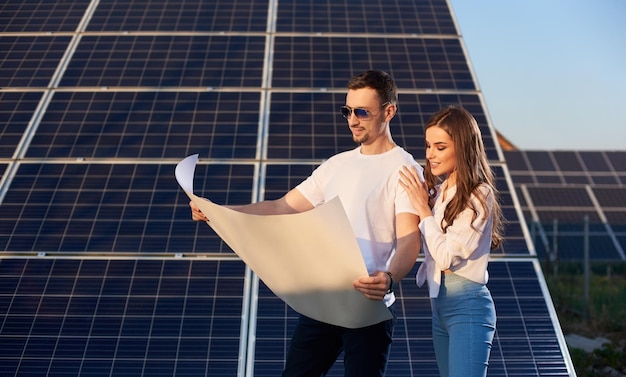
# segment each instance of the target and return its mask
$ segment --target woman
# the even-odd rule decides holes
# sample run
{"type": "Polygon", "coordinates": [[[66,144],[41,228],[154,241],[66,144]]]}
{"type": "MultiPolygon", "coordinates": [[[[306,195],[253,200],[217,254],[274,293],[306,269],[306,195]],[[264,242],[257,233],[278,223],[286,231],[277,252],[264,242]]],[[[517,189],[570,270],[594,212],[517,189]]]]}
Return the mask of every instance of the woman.
{"type": "Polygon", "coordinates": [[[418,287],[428,280],[433,315],[432,326],[434,347],[440,374],[445,377],[486,376],[488,361],[495,329],[496,317],[494,304],[486,284],[488,280],[487,267],[490,251],[501,244],[502,216],[492,171],[489,167],[479,128],[473,116],[461,107],[449,106],[434,114],[425,127],[426,164],[424,172],[424,182],[420,181],[416,170],[405,167],[401,172],[400,183],[408,193],[412,203],[419,215],[425,260],[418,270],[417,279],[418,287]]]}

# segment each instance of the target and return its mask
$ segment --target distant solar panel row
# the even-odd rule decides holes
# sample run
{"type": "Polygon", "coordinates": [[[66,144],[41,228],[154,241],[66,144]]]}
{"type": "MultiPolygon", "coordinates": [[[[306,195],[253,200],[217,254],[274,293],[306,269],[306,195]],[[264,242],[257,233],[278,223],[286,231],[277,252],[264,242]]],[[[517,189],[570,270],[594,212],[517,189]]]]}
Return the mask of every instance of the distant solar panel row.
{"type": "Polygon", "coordinates": [[[622,170],[626,156],[626,152],[612,151],[603,152],[573,151],[506,151],[505,156],[522,208],[531,232],[536,235],[535,244],[540,258],[546,258],[548,254],[555,258],[566,260],[583,258],[584,250],[587,244],[590,251],[590,258],[598,260],[624,260],[626,247],[626,190],[626,171],[622,170]],[[541,231],[548,238],[542,241],[539,236],[541,231]],[[584,221],[588,221],[587,236],[584,221]]]}

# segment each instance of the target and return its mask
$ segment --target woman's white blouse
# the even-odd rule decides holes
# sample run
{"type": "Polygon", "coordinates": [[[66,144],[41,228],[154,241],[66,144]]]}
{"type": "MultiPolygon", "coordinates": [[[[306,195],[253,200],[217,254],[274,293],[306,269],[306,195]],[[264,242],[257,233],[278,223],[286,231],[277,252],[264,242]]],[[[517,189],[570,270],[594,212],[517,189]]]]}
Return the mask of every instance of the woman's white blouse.
{"type": "Polygon", "coordinates": [[[484,184],[478,187],[487,200],[488,213],[484,213],[483,206],[474,194],[470,199],[478,213],[472,224],[473,210],[468,208],[461,212],[444,234],[440,225],[444,215],[445,208],[456,192],[456,186],[452,186],[445,191],[445,202],[443,198],[443,191],[438,191],[433,209],[433,215],[421,220],[419,226],[422,236],[424,254],[425,260],[418,270],[416,278],[417,284],[420,288],[427,279],[430,297],[437,297],[441,283],[441,272],[448,269],[456,274],[478,283],[486,284],[488,280],[487,264],[490,252],[493,221],[492,208],[494,197],[492,190],[488,185],[484,184]]]}

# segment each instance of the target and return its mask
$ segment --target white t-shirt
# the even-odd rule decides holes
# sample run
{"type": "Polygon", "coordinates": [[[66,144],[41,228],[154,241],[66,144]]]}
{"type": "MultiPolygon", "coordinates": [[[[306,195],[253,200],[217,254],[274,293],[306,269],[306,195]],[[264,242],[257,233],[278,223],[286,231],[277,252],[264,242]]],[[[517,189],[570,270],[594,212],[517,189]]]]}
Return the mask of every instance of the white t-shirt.
{"type": "MultiPolygon", "coordinates": [[[[400,147],[396,147],[382,154],[366,155],[360,153],[361,147],[356,148],[333,156],[316,168],[312,175],[296,187],[313,205],[317,206],[334,198],[339,197],[352,227],[369,273],[387,270],[396,247],[395,216],[400,213],[409,212],[417,215],[405,191],[399,184],[399,172],[402,166],[415,166],[422,175],[423,169],[418,165],[410,154],[400,147]]],[[[393,302],[393,297],[384,301],[389,305],[393,302]]]]}

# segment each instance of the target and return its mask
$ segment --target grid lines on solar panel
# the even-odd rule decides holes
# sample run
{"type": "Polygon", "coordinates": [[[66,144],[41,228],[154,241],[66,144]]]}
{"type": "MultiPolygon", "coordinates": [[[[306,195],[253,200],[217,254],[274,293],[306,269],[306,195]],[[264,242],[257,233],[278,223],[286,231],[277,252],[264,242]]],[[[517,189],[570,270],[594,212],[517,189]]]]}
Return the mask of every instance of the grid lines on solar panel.
{"type": "Polygon", "coordinates": [[[536,207],[573,207],[593,209],[593,203],[584,187],[570,187],[566,188],[557,186],[551,187],[530,187],[529,192],[533,202],[536,207]]]}
{"type": "Polygon", "coordinates": [[[626,188],[622,187],[594,187],[593,190],[594,195],[597,199],[599,204],[603,209],[614,208],[620,208],[626,209],[626,188]]]}
{"type": "Polygon", "coordinates": [[[0,259],[0,300],[5,314],[0,325],[1,370],[8,376],[35,375],[57,376],[134,375],[221,376],[237,374],[244,285],[244,264],[238,261],[110,260],[43,259],[0,259]]]}
{"type": "MultiPolygon", "coordinates": [[[[488,376],[533,375],[544,375],[551,373],[556,376],[569,376],[566,364],[561,353],[558,337],[549,308],[538,280],[536,261],[504,261],[496,260],[489,263],[490,276],[488,286],[495,302],[497,317],[497,328],[489,363],[488,376]]],[[[439,376],[432,344],[430,303],[426,288],[417,288],[414,278],[419,262],[398,286],[394,307],[397,317],[389,359],[387,376],[439,376]]],[[[254,372],[254,376],[274,376],[280,374],[293,330],[297,322],[298,314],[290,308],[261,283],[258,296],[257,327],[254,372]]],[[[327,376],[343,376],[342,355],[329,372],[327,376]]]]}
{"type": "Polygon", "coordinates": [[[22,32],[71,32],[76,29],[82,18],[89,2],[84,0],[56,2],[58,1],[24,0],[22,1],[8,1],[0,6],[0,31],[7,33],[22,32]]]}
{"type": "Polygon", "coordinates": [[[234,0],[221,0],[208,2],[199,0],[166,0],[158,1],[146,0],[127,2],[122,2],[114,0],[101,0],[88,26],[87,31],[146,31],[191,31],[200,32],[209,31],[232,32],[265,32],[267,25],[268,1],[234,0]]]}
{"type": "Polygon", "coordinates": [[[0,87],[12,87],[16,88],[27,87],[39,87],[44,88],[48,86],[69,44],[71,38],[64,36],[37,37],[29,36],[0,36],[0,87]]]}
{"type": "Polygon", "coordinates": [[[265,37],[246,36],[193,36],[181,35],[167,36],[163,35],[149,36],[108,36],[83,36],[61,81],[60,86],[81,86],[112,87],[143,86],[174,87],[261,87],[262,73],[265,45],[265,37]]]}
{"type": "MultiPolygon", "coordinates": [[[[550,241],[548,247],[553,251],[558,249],[558,259],[563,260],[581,260],[584,254],[585,245],[588,244],[591,251],[590,258],[597,260],[611,260],[622,259],[618,244],[616,244],[611,234],[613,219],[605,215],[613,213],[602,208],[607,199],[606,194],[610,192],[597,188],[593,188],[591,195],[584,186],[573,187],[536,185],[538,186],[526,186],[535,213],[538,218],[538,223],[531,223],[531,227],[540,227],[550,241]],[[599,203],[601,208],[595,208],[592,194],[599,203]],[[609,220],[607,225],[601,217],[601,213],[609,220]],[[589,225],[584,225],[587,220],[589,225]]],[[[547,251],[543,246],[538,251],[538,257],[544,257],[547,251]]]]}
{"type": "MultiPolygon", "coordinates": [[[[175,165],[147,164],[23,164],[19,168],[0,207],[0,250],[12,252],[65,253],[87,252],[150,253],[233,253],[205,224],[194,224],[191,219],[188,198],[178,185],[174,176],[175,165]]],[[[204,194],[219,204],[232,203],[250,203],[252,189],[253,169],[252,165],[201,165],[197,166],[197,182],[195,187],[199,195],[204,194]]]]}
{"type": "Polygon", "coordinates": [[[51,101],[29,146],[26,155],[32,157],[57,158],[61,157],[108,158],[172,158],[181,159],[188,155],[198,153],[200,157],[219,158],[255,158],[257,151],[260,94],[255,92],[56,92],[51,101]]]}
{"type": "Polygon", "coordinates": [[[498,248],[491,251],[492,255],[527,255],[529,252],[522,227],[522,223],[517,213],[515,203],[513,202],[512,193],[515,187],[509,187],[504,175],[504,171],[501,166],[493,165],[494,176],[496,181],[496,187],[499,193],[499,200],[504,219],[504,240],[503,245],[498,248]]]}
{"type": "Polygon", "coordinates": [[[447,34],[456,35],[457,33],[449,11],[445,2],[428,0],[414,1],[352,1],[346,2],[307,0],[309,1],[280,0],[278,4],[276,32],[329,33],[357,33],[380,34],[447,34]]]}
{"type": "Polygon", "coordinates": [[[549,151],[526,151],[525,154],[528,160],[533,171],[537,171],[553,173],[558,170],[553,159],[549,151]]]}
{"type": "MultiPolygon", "coordinates": [[[[323,92],[313,93],[301,93],[273,92],[271,96],[268,135],[267,157],[271,159],[304,159],[323,160],[334,154],[357,147],[353,142],[346,120],[339,114],[339,108],[345,104],[345,94],[323,92]]],[[[484,145],[489,159],[498,161],[499,157],[496,148],[495,141],[490,133],[478,95],[472,94],[461,95],[455,94],[411,94],[399,92],[398,113],[390,123],[391,133],[396,143],[414,156],[418,161],[423,159],[425,155],[424,147],[423,126],[430,116],[446,105],[456,104],[464,107],[474,115],[482,132],[484,145]]]]}
{"type": "Polygon", "coordinates": [[[612,170],[606,157],[603,153],[599,153],[595,151],[578,151],[579,154],[585,166],[588,171],[601,172],[607,172],[612,170]]]}
{"type": "Polygon", "coordinates": [[[337,37],[320,36],[302,37],[292,37],[276,36],[274,43],[272,87],[277,88],[344,88],[348,79],[357,73],[374,67],[387,72],[393,76],[399,89],[464,90],[476,90],[459,40],[454,39],[389,38],[337,37]]]}
{"type": "Polygon", "coordinates": [[[19,143],[28,125],[32,118],[42,96],[42,92],[0,92],[0,158],[9,158],[14,154],[19,143]]]}
{"type": "Polygon", "coordinates": [[[304,165],[296,164],[265,164],[264,196],[263,200],[274,200],[279,198],[310,176],[313,171],[319,164],[304,165]]]}
{"type": "Polygon", "coordinates": [[[606,157],[615,171],[622,173],[626,173],[626,151],[607,151],[603,153],[605,153],[606,157]]]}
{"type": "Polygon", "coordinates": [[[561,172],[569,171],[578,172],[584,171],[580,161],[577,156],[576,152],[572,151],[553,151],[552,154],[561,172]]]}

